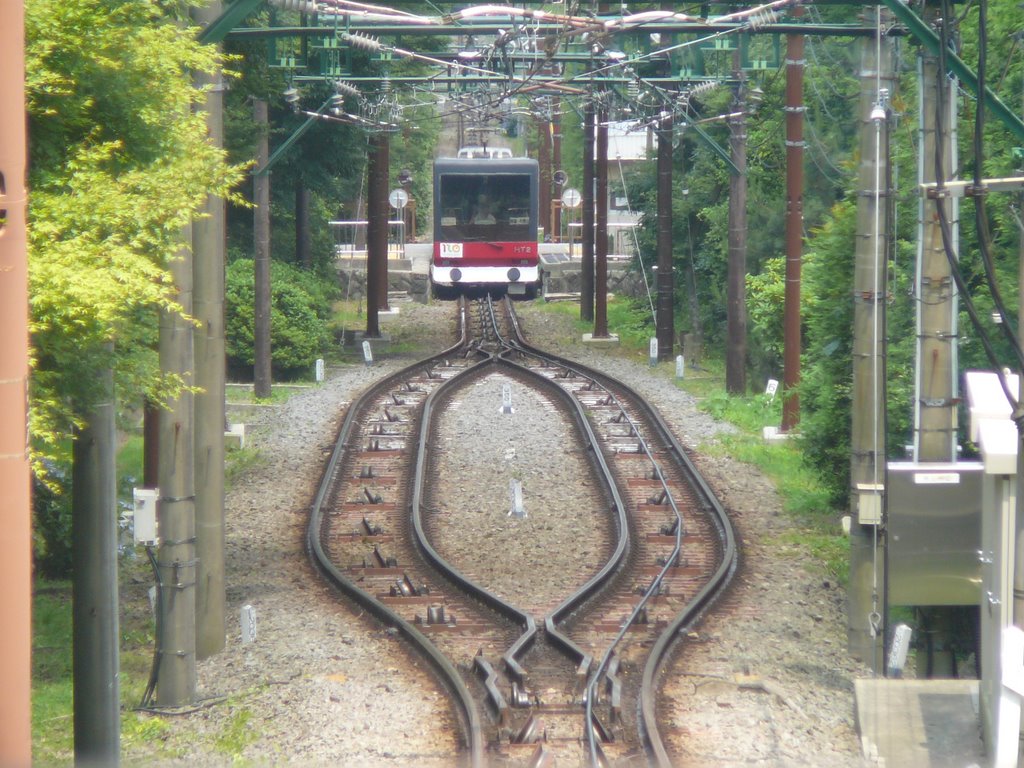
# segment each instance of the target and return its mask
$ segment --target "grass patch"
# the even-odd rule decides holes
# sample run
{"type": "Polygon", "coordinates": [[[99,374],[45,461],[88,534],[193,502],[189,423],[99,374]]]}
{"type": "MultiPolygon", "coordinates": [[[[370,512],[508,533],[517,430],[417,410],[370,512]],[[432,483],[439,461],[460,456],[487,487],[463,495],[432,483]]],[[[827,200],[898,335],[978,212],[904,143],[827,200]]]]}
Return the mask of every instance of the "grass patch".
{"type": "Polygon", "coordinates": [[[705,377],[683,379],[681,386],[699,398],[699,407],[714,417],[738,427],[737,433],[720,435],[716,443],[701,448],[710,455],[725,455],[757,467],[772,480],[781,497],[784,511],[800,526],[799,530],[785,534],[779,541],[791,546],[799,545],[819,562],[823,572],[845,586],[848,581],[849,544],[839,527],[835,512],[830,505],[828,489],[821,483],[814,469],[805,462],[799,440],[765,443],[762,430],[766,426],[777,426],[781,420],[781,398],[769,399],[765,395],[745,396],[730,395],[724,391],[724,378],[715,376],[712,369],[705,377]]]}
{"type": "Polygon", "coordinates": [[[271,388],[271,394],[269,398],[255,398],[252,385],[232,385],[225,388],[225,398],[227,403],[234,405],[263,404],[284,404],[294,395],[308,389],[316,384],[273,384],[271,388]]]}
{"type": "Polygon", "coordinates": [[[222,753],[231,757],[234,763],[241,763],[241,754],[247,746],[257,740],[257,734],[250,724],[253,714],[251,710],[246,708],[236,710],[215,741],[216,748],[222,753]]]}
{"type": "Polygon", "coordinates": [[[258,449],[247,447],[227,452],[225,463],[225,488],[229,490],[237,479],[242,476],[248,471],[261,463],[262,457],[258,449]]]}

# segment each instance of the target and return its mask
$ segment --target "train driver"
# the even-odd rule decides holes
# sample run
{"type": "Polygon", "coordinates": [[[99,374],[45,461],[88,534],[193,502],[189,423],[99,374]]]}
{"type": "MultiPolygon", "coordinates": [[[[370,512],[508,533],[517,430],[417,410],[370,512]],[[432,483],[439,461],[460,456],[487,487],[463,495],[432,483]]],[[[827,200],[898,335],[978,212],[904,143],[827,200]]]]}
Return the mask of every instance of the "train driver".
{"type": "Polygon", "coordinates": [[[492,225],[496,224],[496,219],[490,199],[485,195],[480,195],[474,212],[470,222],[474,225],[492,225]]]}

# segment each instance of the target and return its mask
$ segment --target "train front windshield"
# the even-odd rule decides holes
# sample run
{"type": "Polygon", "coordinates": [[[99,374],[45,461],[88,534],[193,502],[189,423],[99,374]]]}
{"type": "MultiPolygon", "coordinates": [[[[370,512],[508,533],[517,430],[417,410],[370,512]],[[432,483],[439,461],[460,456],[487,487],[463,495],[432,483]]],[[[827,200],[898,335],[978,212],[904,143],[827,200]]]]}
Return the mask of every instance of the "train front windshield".
{"type": "Polygon", "coordinates": [[[437,203],[440,208],[440,236],[435,239],[447,242],[477,242],[486,241],[509,242],[532,240],[531,221],[530,176],[526,174],[498,173],[485,175],[473,174],[441,174],[437,203]]]}

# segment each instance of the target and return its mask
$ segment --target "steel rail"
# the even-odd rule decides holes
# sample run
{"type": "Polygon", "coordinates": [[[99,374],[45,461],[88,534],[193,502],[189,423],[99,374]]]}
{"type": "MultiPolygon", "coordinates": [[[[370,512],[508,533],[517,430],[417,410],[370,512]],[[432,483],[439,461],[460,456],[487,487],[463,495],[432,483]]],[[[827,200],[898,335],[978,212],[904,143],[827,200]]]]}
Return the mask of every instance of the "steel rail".
{"type": "Polygon", "coordinates": [[[460,309],[460,341],[445,351],[414,364],[383,379],[352,403],[347,412],[312,506],[307,531],[307,547],[312,564],[325,579],[384,623],[397,629],[428,661],[445,686],[453,693],[464,726],[471,768],[484,768],[484,744],[480,716],[473,697],[458,671],[447,657],[416,627],[373,596],[362,590],[333,564],[323,548],[321,534],[324,518],[323,506],[333,484],[335,474],[349,444],[349,440],[366,405],[379,393],[408,377],[410,371],[419,368],[427,368],[468,347],[464,304],[460,309]]]}
{"type": "MultiPolygon", "coordinates": [[[[513,345],[521,352],[550,360],[579,376],[590,379],[608,390],[606,383],[610,383],[634,402],[634,406],[648,418],[695,489],[718,531],[722,548],[722,559],[714,574],[679,613],[653,645],[645,665],[641,686],[639,725],[645,748],[662,768],[670,768],[671,763],[657,727],[655,712],[655,678],[665,659],[670,647],[682,628],[691,625],[721,593],[728,584],[738,565],[738,554],[734,529],[723,507],[660,414],[629,386],[595,369],[550,353],[540,352],[526,343],[517,319],[508,304],[516,338],[513,345]]],[[[677,546],[671,558],[645,595],[644,600],[656,590],[669,566],[678,556],[683,522],[680,514],[677,529],[677,546]]],[[[597,765],[592,727],[587,735],[592,757],[597,765]]],[[[607,655],[595,673],[591,686],[597,686],[607,655]]],[[[590,719],[590,706],[593,696],[588,694],[588,723],[590,719]]],[[[664,480],[661,470],[657,468],[659,479],[664,480]]],[[[673,501],[673,509],[679,514],[673,501]]]]}

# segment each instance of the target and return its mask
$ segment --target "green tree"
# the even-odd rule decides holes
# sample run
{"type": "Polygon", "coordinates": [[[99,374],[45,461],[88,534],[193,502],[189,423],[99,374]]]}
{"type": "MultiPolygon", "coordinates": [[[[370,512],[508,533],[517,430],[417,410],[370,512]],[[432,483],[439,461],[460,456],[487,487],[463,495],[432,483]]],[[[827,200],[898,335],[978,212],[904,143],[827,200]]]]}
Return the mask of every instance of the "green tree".
{"type": "Polygon", "coordinates": [[[43,473],[44,458],[67,459],[67,437],[94,400],[96,371],[113,365],[122,399],[137,403],[145,394],[158,401],[182,384],[158,375],[154,346],[157,308],[178,308],[165,266],[181,247],[180,232],[210,192],[226,196],[239,175],[207,141],[202,115],[192,112],[199,95],[190,82],[193,71],[215,71],[220,65],[215,49],[197,44],[193,30],[165,14],[163,4],[150,0],[127,3],[111,0],[32,0],[26,4],[26,87],[31,139],[29,262],[33,375],[30,408],[36,471],[43,473]],[[102,351],[110,341],[115,344],[113,356],[102,351]]]}

